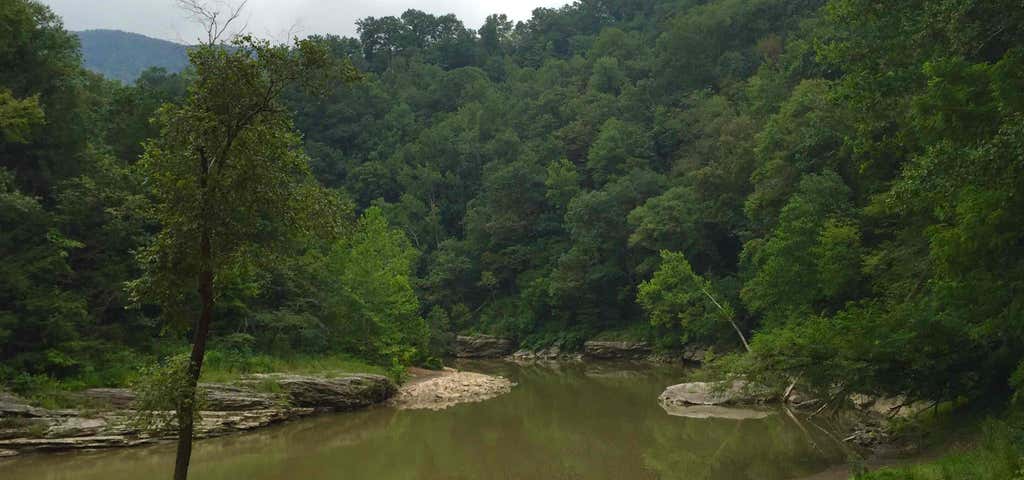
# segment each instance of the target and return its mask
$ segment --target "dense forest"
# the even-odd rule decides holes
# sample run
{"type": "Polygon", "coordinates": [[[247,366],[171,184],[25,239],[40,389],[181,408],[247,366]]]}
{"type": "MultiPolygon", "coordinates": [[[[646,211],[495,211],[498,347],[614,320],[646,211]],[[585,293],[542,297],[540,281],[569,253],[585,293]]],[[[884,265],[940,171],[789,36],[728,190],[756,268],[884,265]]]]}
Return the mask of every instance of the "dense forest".
{"type": "MultiPolygon", "coordinates": [[[[266,357],[343,354],[391,367],[440,364],[454,333],[477,332],[510,336],[529,348],[578,349],[587,338],[644,338],[668,353],[694,344],[713,348],[721,367],[777,385],[797,378],[810,389],[892,395],[928,402],[1011,394],[1024,380],[1024,8],[1016,1],[718,0],[582,0],[558,9],[538,9],[523,23],[496,13],[475,30],[454,17],[414,11],[358,21],[359,38],[319,35],[308,38],[359,71],[319,96],[294,86],[281,93],[290,118],[278,119],[302,134],[270,139],[282,156],[299,156],[335,205],[321,222],[330,234],[307,229],[282,241],[273,258],[242,252],[218,269],[210,361],[257,362],[266,357]]],[[[46,7],[32,0],[5,0],[0,7],[0,275],[0,381],[21,392],[58,382],[71,386],[121,384],[146,362],[183,351],[200,303],[193,279],[154,277],[152,265],[177,259],[154,255],[175,217],[164,206],[176,187],[153,173],[177,109],[197,87],[195,66],[177,74],[151,68],[128,86],[83,70],[79,42],[46,7]]],[[[255,225],[214,235],[275,236],[275,225],[255,225]]]]}

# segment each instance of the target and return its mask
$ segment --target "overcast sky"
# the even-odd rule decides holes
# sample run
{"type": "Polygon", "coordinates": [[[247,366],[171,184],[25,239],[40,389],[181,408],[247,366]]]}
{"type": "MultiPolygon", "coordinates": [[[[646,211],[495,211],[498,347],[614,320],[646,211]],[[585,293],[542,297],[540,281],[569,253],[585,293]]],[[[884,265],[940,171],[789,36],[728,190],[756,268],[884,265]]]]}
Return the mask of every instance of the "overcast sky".
{"type": "MultiPolygon", "coordinates": [[[[298,34],[328,33],[355,36],[355,20],[369,16],[397,16],[407,9],[414,8],[435,14],[455,13],[468,27],[476,30],[490,13],[504,13],[516,21],[528,18],[535,7],[560,7],[570,0],[289,0],[250,0],[242,17],[247,19],[249,31],[260,36],[281,40],[286,39],[293,25],[298,34]]],[[[184,43],[193,43],[199,36],[199,30],[176,5],[176,0],[41,0],[63,18],[66,28],[70,30],[101,29],[118,29],[184,43]]],[[[212,4],[231,0],[204,0],[212,4]]]]}

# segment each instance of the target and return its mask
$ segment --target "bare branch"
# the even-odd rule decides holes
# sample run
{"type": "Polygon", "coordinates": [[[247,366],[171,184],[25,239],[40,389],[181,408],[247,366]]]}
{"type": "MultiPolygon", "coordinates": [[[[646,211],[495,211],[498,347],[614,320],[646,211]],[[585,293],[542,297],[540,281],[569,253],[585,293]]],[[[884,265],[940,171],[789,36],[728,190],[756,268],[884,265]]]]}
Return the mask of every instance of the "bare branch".
{"type": "MultiPolygon", "coordinates": [[[[214,45],[222,42],[232,25],[241,17],[241,13],[249,0],[241,0],[236,3],[226,0],[176,0],[179,7],[189,14],[190,18],[200,24],[205,31],[207,37],[205,41],[206,45],[214,45]]],[[[247,29],[247,22],[242,27],[230,36],[235,36],[247,29]]]]}
{"type": "Polygon", "coordinates": [[[300,36],[302,34],[303,28],[299,21],[295,21],[288,28],[276,31],[271,31],[269,28],[265,29],[265,36],[269,39],[278,44],[285,44],[289,43],[300,36]]]}

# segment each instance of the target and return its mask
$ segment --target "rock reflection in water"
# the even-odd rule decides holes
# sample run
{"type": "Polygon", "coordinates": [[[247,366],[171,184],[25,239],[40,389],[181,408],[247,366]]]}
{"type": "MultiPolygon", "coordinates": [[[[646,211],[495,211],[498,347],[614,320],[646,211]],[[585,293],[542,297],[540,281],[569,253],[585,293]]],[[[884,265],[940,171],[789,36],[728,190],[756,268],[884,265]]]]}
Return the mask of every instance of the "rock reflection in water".
{"type": "Polygon", "coordinates": [[[661,404],[662,408],[670,415],[674,416],[699,419],[718,418],[734,420],[751,420],[762,419],[775,414],[775,411],[767,410],[743,408],[737,408],[706,405],[701,405],[679,406],[661,404]]]}
{"type": "MultiPolygon", "coordinates": [[[[814,474],[844,459],[842,451],[816,428],[801,429],[784,414],[752,419],[671,417],[656,401],[666,386],[682,382],[685,372],[674,368],[616,364],[522,365],[500,362],[463,362],[458,369],[504,376],[519,385],[509,393],[483,402],[457,405],[442,411],[403,410],[381,407],[353,413],[318,416],[252,433],[197,442],[191,480],[270,479],[526,479],[784,479],[814,474]]],[[[86,454],[28,456],[0,461],[3,480],[110,480],[167,477],[173,465],[173,444],[86,454]]]]}

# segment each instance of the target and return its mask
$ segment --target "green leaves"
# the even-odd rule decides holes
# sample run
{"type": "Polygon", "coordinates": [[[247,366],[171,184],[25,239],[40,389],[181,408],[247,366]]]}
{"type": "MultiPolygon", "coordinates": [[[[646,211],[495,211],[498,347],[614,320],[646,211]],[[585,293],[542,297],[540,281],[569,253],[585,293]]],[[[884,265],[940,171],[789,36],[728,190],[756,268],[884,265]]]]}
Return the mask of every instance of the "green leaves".
{"type": "Polygon", "coordinates": [[[602,125],[596,138],[590,148],[587,157],[587,164],[588,170],[594,182],[598,185],[603,185],[613,178],[617,177],[631,171],[649,168],[649,161],[651,145],[647,133],[637,126],[611,117],[602,125]]]}
{"type": "Polygon", "coordinates": [[[275,251],[295,236],[314,235],[330,238],[340,233],[340,200],[314,183],[298,137],[286,112],[278,102],[284,88],[293,84],[317,84],[332,76],[320,71],[332,66],[323,47],[304,41],[293,47],[271,45],[267,42],[245,37],[237,39],[234,50],[202,45],[189,52],[197,75],[183,105],[166,104],[156,116],[162,134],[148,144],[141,165],[156,202],[156,219],[163,228],[154,241],[139,257],[146,269],[147,281],[135,285],[147,291],[136,293],[137,298],[159,299],[167,316],[185,317],[190,303],[187,294],[200,268],[198,239],[201,232],[208,232],[212,241],[212,265],[218,277],[243,265],[270,261],[275,251]]]}
{"type": "Polygon", "coordinates": [[[81,173],[88,165],[88,158],[84,155],[91,129],[98,126],[91,123],[87,111],[85,86],[88,79],[82,68],[77,38],[64,29],[60,19],[47,6],[32,0],[9,0],[0,5],[0,85],[0,138],[5,142],[0,149],[0,165],[14,172],[20,187],[33,194],[46,195],[61,181],[81,173]]]}
{"type": "Polygon", "coordinates": [[[69,352],[73,350],[78,330],[85,327],[88,318],[84,298],[70,289],[71,271],[67,262],[68,252],[82,245],[65,237],[57,231],[52,217],[37,200],[18,191],[8,170],[0,169],[0,254],[4,260],[0,265],[0,358],[8,368],[24,372],[66,375],[77,373],[81,364],[69,357],[69,352]]]}
{"type": "Polygon", "coordinates": [[[182,353],[166,359],[163,363],[148,365],[142,368],[131,385],[136,397],[133,407],[133,415],[130,420],[133,426],[145,432],[162,435],[177,431],[179,418],[175,412],[181,412],[185,404],[195,403],[187,410],[192,413],[194,422],[200,421],[202,407],[205,402],[205,395],[201,388],[197,388],[191,380],[189,374],[190,359],[188,354],[182,353]]]}
{"type": "Polygon", "coordinates": [[[856,252],[858,233],[849,223],[849,189],[836,174],[829,172],[820,175],[807,175],[801,180],[799,188],[780,213],[779,224],[767,237],[749,241],[744,247],[743,260],[750,278],[745,282],[742,292],[743,301],[752,311],[765,314],[770,320],[789,320],[812,312],[833,311],[842,305],[842,299],[851,298],[853,292],[841,289],[855,287],[859,258],[856,252]]]}
{"type": "Polygon", "coordinates": [[[43,123],[44,115],[40,108],[38,95],[20,100],[15,98],[9,90],[0,89],[0,136],[5,142],[16,143],[27,143],[30,139],[33,128],[43,123]]]}
{"type": "Polygon", "coordinates": [[[412,284],[411,274],[419,253],[400,230],[390,227],[380,208],[371,207],[360,217],[352,234],[332,246],[325,261],[322,296],[328,321],[335,341],[347,346],[347,350],[387,363],[409,364],[418,359],[417,355],[425,355],[429,333],[426,323],[420,315],[420,305],[412,284]]]}
{"type": "Polygon", "coordinates": [[[1001,388],[1024,354],[1021,290],[1024,202],[1024,55],[1021,5],[1010,1],[718,0],[703,2],[578,2],[559,9],[541,9],[519,25],[492,15],[475,37],[457,18],[416,12],[360,21],[360,40],[317,36],[284,47],[244,36],[231,47],[192,49],[193,70],[180,76],[149,72],[132,88],[82,74],[73,41],[53,14],[36,3],[19,0],[0,8],[0,84],[0,159],[7,170],[0,245],[6,245],[0,335],[6,357],[50,371],[74,371],[82,345],[67,341],[84,330],[141,345],[123,331],[152,333],[141,312],[191,320],[196,304],[199,238],[209,233],[223,332],[251,332],[259,349],[346,349],[398,365],[441,345],[449,330],[492,330],[528,338],[578,339],[603,329],[628,329],[647,315],[668,336],[738,348],[735,332],[755,332],[752,354],[735,365],[750,375],[785,381],[796,374],[825,393],[837,387],[937,399],[1001,388]],[[124,314],[120,282],[137,276],[130,288],[141,309],[124,314]],[[136,169],[140,140],[155,134],[136,169]],[[134,251],[144,273],[125,260],[134,251]]]}
{"type": "Polygon", "coordinates": [[[683,343],[709,344],[718,341],[731,324],[744,347],[748,346],[745,337],[735,322],[735,311],[716,290],[709,281],[695,273],[683,254],[666,251],[661,251],[662,263],[651,279],[642,283],[638,289],[637,300],[643,307],[654,325],[673,325],[678,323],[682,328],[683,343]]]}

